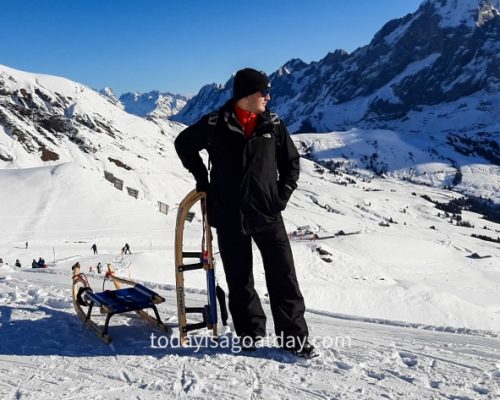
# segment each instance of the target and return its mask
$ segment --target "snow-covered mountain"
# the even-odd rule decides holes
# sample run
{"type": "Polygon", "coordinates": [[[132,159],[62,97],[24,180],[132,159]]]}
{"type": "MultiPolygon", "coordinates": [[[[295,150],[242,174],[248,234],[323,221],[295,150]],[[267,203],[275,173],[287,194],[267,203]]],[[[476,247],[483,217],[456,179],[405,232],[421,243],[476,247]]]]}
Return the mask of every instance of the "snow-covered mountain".
{"type": "Polygon", "coordinates": [[[489,199],[500,210],[500,166],[492,164],[480,156],[468,155],[458,151],[451,144],[437,138],[411,134],[401,134],[388,130],[369,130],[353,129],[346,132],[336,132],[320,134],[298,134],[293,137],[302,155],[321,164],[333,172],[343,171],[353,175],[384,176],[433,187],[444,187],[477,198],[489,199]]]}
{"type": "Polygon", "coordinates": [[[114,92],[112,88],[108,87],[104,87],[106,88],[99,90],[99,93],[103,96],[109,101],[113,104],[123,109],[124,108],[119,99],[114,92]]]}
{"type": "Polygon", "coordinates": [[[203,86],[198,93],[191,99],[187,103],[179,113],[172,116],[170,120],[178,121],[189,125],[197,121],[202,116],[214,110],[226,102],[231,97],[232,93],[233,75],[225,85],[213,83],[203,86]]]}
{"type": "MultiPolygon", "coordinates": [[[[119,102],[115,105],[96,92],[80,84],[61,78],[26,73],[5,67],[0,67],[0,130],[6,134],[0,137],[0,162],[3,168],[23,168],[58,164],[64,162],[77,162],[89,168],[115,173],[119,180],[128,175],[127,186],[138,189],[151,203],[166,197],[170,192],[158,178],[165,171],[178,171],[180,164],[174,152],[172,140],[184,126],[161,118],[140,118],[122,110],[119,102]],[[124,161],[124,153],[135,154],[134,158],[124,161]]],[[[348,173],[368,172],[380,176],[389,176],[438,187],[446,187],[474,197],[483,197],[500,203],[497,189],[500,183],[498,129],[489,133],[484,131],[478,134],[451,132],[444,136],[414,132],[357,130],[337,133],[333,142],[328,136],[315,137],[314,141],[301,139],[298,143],[304,155],[324,164],[331,164],[348,173]],[[315,147],[328,150],[328,154],[314,152],[315,147]]],[[[457,124],[468,119],[467,114],[452,118],[457,124]]],[[[443,113],[451,106],[443,105],[441,109],[443,113]]],[[[201,90],[200,95],[214,93],[201,90]]],[[[190,180],[188,175],[183,181],[186,185],[190,180]]],[[[112,91],[107,90],[107,96],[112,97],[112,91]]]]}
{"type": "MultiPolygon", "coordinates": [[[[500,19],[498,0],[424,0],[416,12],[389,22],[380,29],[369,44],[356,50],[350,54],[342,50],[333,51],[319,61],[308,64],[298,59],[291,60],[270,75],[272,82],[271,108],[287,122],[292,132],[325,132],[335,130],[347,130],[354,127],[391,129],[439,134],[453,133],[459,136],[457,140],[464,143],[470,139],[463,131],[474,135],[481,132],[483,145],[498,158],[498,138],[494,133],[498,131],[500,100],[500,19]]],[[[206,85],[174,119],[186,123],[192,123],[209,110],[217,108],[230,96],[232,81],[232,77],[223,85],[206,85]]]]}
{"type": "Polygon", "coordinates": [[[55,165],[68,162],[73,162],[85,168],[98,172],[102,180],[104,171],[110,172],[117,178],[124,180],[125,185],[138,190],[141,198],[156,205],[156,201],[171,202],[193,185],[186,179],[182,179],[173,187],[169,187],[164,178],[167,173],[176,174],[182,167],[173,147],[173,139],[183,127],[181,124],[161,119],[149,120],[130,114],[110,102],[97,92],[81,84],[59,77],[27,73],[0,65],[0,168],[28,168],[55,165]]]}
{"type": "Polygon", "coordinates": [[[152,91],[145,93],[124,93],[118,99],[110,88],[105,88],[99,92],[108,99],[112,103],[119,106],[129,113],[142,117],[148,117],[158,119],[166,119],[180,112],[186,104],[189,98],[186,96],[164,92],[152,91]]]}

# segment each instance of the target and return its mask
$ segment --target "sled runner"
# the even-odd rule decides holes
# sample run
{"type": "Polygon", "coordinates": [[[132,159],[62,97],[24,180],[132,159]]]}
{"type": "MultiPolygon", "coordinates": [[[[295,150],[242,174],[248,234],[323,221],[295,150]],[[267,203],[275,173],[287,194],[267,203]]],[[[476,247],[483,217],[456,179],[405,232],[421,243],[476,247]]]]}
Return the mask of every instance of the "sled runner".
{"type": "Polygon", "coordinates": [[[91,329],[107,344],[111,343],[111,338],[108,333],[109,321],[113,315],[127,312],[134,311],[142,318],[155,325],[164,332],[168,331],[168,327],[162,323],[156,305],[166,300],[153,291],[142,285],[126,279],[120,278],[114,275],[114,270],[111,264],[108,264],[108,272],[105,277],[113,281],[116,290],[106,290],[102,292],[94,292],[90,286],[86,277],[80,270],[80,266],[77,262],[72,268],[73,272],[73,305],[80,319],[91,329]],[[91,319],[94,306],[98,306],[101,313],[106,315],[104,327],[100,327],[91,319]],[[148,314],[144,309],[152,308],[154,312],[155,317],[148,314]],[[131,286],[123,289],[122,284],[131,286]]]}
{"type": "Polygon", "coordinates": [[[193,190],[181,202],[178,209],[176,227],[175,250],[176,285],[180,342],[184,345],[188,344],[188,332],[205,327],[212,331],[212,336],[217,337],[217,315],[215,274],[212,247],[212,233],[206,217],[206,193],[193,190]],[[207,300],[208,304],[203,307],[186,307],[185,301],[184,280],[184,272],[198,270],[205,269],[207,282],[207,300]],[[183,245],[184,227],[186,220],[191,221],[194,215],[189,210],[199,201],[201,205],[201,210],[203,230],[203,235],[200,252],[187,252],[183,250],[183,245]],[[197,314],[202,317],[202,322],[188,323],[187,318],[187,314],[197,314]],[[195,263],[184,264],[184,259],[194,259],[195,263]]]}

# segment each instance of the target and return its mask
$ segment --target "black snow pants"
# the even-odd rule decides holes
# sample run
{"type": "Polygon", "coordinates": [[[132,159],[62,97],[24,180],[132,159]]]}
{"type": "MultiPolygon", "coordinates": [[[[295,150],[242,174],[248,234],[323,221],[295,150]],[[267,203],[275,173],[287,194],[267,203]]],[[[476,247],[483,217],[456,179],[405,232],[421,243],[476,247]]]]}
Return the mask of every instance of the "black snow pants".
{"type": "Polygon", "coordinates": [[[217,231],[219,248],[229,290],[229,307],[236,333],[240,337],[249,336],[253,338],[266,336],[266,317],[259,298],[254,286],[252,248],[252,237],[262,255],[266,281],[276,335],[284,338],[295,337],[302,338],[308,336],[308,330],[304,315],[305,309],[304,300],[297,281],[292,253],[288,237],[283,222],[273,225],[269,230],[248,235],[233,230],[225,231],[219,228],[217,231]]]}

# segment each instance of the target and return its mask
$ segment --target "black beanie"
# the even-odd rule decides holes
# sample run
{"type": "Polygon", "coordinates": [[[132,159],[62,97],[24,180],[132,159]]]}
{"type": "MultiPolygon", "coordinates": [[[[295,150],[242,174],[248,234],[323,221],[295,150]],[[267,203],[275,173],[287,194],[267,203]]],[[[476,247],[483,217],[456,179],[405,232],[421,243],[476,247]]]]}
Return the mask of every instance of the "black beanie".
{"type": "Polygon", "coordinates": [[[264,72],[261,72],[251,68],[245,68],[237,72],[234,78],[233,89],[233,99],[238,100],[261,90],[270,88],[270,83],[268,78],[264,72]]]}

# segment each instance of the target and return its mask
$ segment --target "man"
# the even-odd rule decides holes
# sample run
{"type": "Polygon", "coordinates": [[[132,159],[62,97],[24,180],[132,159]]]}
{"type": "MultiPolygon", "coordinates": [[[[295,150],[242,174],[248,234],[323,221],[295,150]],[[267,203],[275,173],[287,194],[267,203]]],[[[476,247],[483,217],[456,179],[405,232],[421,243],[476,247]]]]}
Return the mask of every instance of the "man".
{"type": "Polygon", "coordinates": [[[291,248],[281,215],[297,183],[300,168],[299,155],[284,125],[275,114],[270,113],[266,106],[270,98],[270,82],[265,74],[249,67],[237,72],[234,79],[232,99],[216,112],[206,115],[193,125],[181,132],[175,142],[177,152],[183,164],[194,176],[197,190],[207,192],[207,212],[210,225],[217,229],[218,242],[229,291],[229,307],[236,332],[245,350],[254,350],[256,344],[266,333],[266,317],[255,289],[252,268],[252,238],[262,254],[268,292],[277,336],[281,339],[280,346],[300,356],[309,358],[317,355],[313,346],[307,341],[308,329],[304,318],[305,304],[297,281],[291,248]],[[210,182],[207,170],[199,154],[203,148],[209,152],[210,182]]]}

